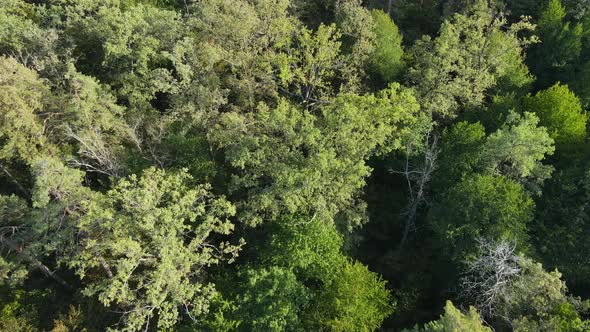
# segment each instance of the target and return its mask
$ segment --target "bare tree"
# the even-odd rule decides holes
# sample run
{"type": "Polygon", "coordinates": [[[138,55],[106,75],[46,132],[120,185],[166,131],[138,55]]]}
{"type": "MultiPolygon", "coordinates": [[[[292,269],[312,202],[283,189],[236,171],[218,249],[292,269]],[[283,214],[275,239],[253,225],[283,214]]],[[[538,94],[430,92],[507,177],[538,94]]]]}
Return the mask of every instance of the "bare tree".
{"type": "Polygon", "coordinates": [[[433,173],[436,168],[436,163],[439,152],[438,143],[438,135],[428,132],[425,138],[425,146],[423,155],[423,159],[420,163],[419,168],[414,169],[410,163],[410,159],[414,153],[414,148],[413,144],[408,144],[406,151],[406,161],[404,171],[391,171],[394,173],[402,174],[406,179],[409,193],[409,198],[407,206],[404,212],[405,218],[405,223],[402,238],[399,247],[401,249],[407,241],[409,234],[416,230],[416,221],[419,207],[424,203],[427,202],[426,197],[428,187],[433,173]]]}
{"type": "Polygon", "coordinates": [[[472,261],[467,262],[468,266],[467,271],[461,281],[461,296],[473,302],[475,306],[484,317],[490,317],[494,315],[498,304],[509,299],[511,292],[511,286],[516,279],[521,275],[521,270],[519,262],[519,258],[515,253],[516,244],[503,240],[501,241],[493,241],[482,239],[478,239],[478,245],[480,252],[479,257],[472,261]]]}
{"type": "Polygon", "coordinates": [[[85,134],[80,134],[74,131],[71,127],[66,125],[65,127],[67,136],[77,141],[80,146],[80,158],[71,161],[70,164],[75,167],[80,167],[90,172],[94,172],[103,174],[117,178],[121,176],[122,168],[117,157],[105,141],[105,140],[102,134],[98,129],[94,128],[85,134]]]}

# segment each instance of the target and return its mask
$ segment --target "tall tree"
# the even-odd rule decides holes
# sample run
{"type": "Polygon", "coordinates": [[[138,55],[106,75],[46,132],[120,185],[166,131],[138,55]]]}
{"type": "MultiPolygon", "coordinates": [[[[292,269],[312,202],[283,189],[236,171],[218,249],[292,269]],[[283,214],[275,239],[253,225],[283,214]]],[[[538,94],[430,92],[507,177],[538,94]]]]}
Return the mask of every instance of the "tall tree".
{"type": "Polygon", "coordinates": [[[215,286],[207,280],[205,267],[217,264],[225,260],[233,261],[242,243],[234,245],[224,241],[215,239],[215,234],[225,235],[230,234],[234,226],[228,219],[235,211],[234,207],[222,197],[214,197],[208,184],[189,187],[190,176],[183,172],[168,174],[150,167],[139,178],[134,175],[125,180],[121,180],[114,188],[96,199],[83,201],[78,228],[82,238],[78,253],[69,263],[83,280],[89,280],[84,295],[97,295],[100,302],[107,306],[114,305],[120,308],[122,313],[123,330],[134,331],[155,324],[159,329],[172,328],[177,322],[181,311],[193,319],[207,312],[211,298],[215,295],[215,286]]]}

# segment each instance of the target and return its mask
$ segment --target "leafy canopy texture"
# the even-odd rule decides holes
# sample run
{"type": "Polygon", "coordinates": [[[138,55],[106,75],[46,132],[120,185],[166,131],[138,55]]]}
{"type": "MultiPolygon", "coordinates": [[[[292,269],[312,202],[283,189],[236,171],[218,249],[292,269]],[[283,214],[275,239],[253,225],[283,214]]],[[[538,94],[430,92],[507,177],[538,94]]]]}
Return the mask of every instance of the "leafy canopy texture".
{"type": "Polygon", "coordinates": [[[441,200],[432,210],[431,220],[433,229],[455,256],[462,257],[473,253],[476,245],[475,240],[480,237],[495,239],[507,239],[517,241],[524,249],[527,245],[527,224],[533,219],[534,203],[526,193],[521,185],[503,176],[479,175],[472,175],[463,180],[446,192],[441,200]]]}
{"type": "MultiPolygon", "coordinates": [[[[365,159],[378,153],[389,152],[400,148],[409,126],[416,121],[414,116],[419,107],[411,91],[394,84],[379,93],[360,96],[352,94],[342,94],[316,112],[310,112],[283,100],[273,110],[267,104],[260,104],[252,113],[242,114],[233,112],[224,114],[211,133],[210,140],[220,148],[224,148],[226,161],[236,170],[232,180],[231,190],[248,190],[248,201],[242,202],[244,222],[254,225],[276,218],[283,213],[290,214],[299,213],[311,216],[316,215],[322,219],[331,218],[345,206],[354,206],[358,193],[370,171],[365,159]]],[[[360,223],[357,217],[350,224],[360,223]]]]}
{"type": "Polygon", "coordinates": [[[433,321],[426,324],[422,328],[416,327],[410,330],[403,330],[406,332],[465,332],[469,331],[478,332],[488,332],[492,331],[490,328],[484,325],[479,315],[473,306],[469,308],[469,311],[466,315],[454,306],[451,301],[447,301],[444,309],[444,313],[439,320],[433,321]]]}
{"type": "Polygon", "coordinates": [[[590,295],[590,214],[590,143],[586,133],[590,88],[590,0],[0,0],[0,330],[17,332],[140,331],[400,331],[416,326],[412,331],[589,331],[590,301],[576,297],[590,295]]]}
{"type": "Polygon", "coordinates": [[[190,177],[183,171],[171,174],[151,168],[145,171],[140,178],[133,176],[121,181],[111,190],[98,199],[81,202],[84,213],[80,216],[79,229],[85,235],[80,245],[80,252],[69,264],[77,271],[81,278],[89,278],[93,280],[83,292],[87,295],[97,294],[99,299],[104,305],[117,304],[127,308],[124,314],[125,330],[133,331],[149,325],[151,317],[158,316],[158,329],[171,328],[176,322],[181,310],[192,317],[208,311],[208,303],[215,293],[215,286],[206,281],[203,268],[218,263],[225,258],[232,261],[241,246],[212,240],[214,234],[228,235],[235,227],[227,218],[235,214],[235,208],[222,197],[213,196],[208,185],[189,187],[190,177]],[[95,271],[101,267],[104,271],[95,271]]]}
{"type": "Polygon", "coordinates": [[[582,141],[586,135],[586,129],[587,115],[582,109],[580,102],[574,93],[570,91],[566,85],[562,85],[558,83],[546,90],[540,91],[536,95],[527,97],[524,101],[524,105],[527,111],[536,113],[539,118],[541,125],[547,128],[551,137],[555,140],[556,144],[568,146],[574,146],[582,141]]]}

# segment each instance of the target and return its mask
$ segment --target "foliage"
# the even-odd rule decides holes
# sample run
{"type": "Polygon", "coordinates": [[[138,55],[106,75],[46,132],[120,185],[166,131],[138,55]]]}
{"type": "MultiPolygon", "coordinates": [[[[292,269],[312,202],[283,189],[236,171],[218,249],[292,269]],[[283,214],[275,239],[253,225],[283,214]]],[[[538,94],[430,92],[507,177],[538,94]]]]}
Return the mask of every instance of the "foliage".
{"type": "Polygon", "coordinates": [[[325,329],[333,331],[371,331],[376,329],[384,318],[388,316],[394,309],[389,292],[385,287],[386,283],[377,275],[358,262],[346,264],[333,281],[318,297],[321,301],[314,306],[314,310],[310,313],[312,321],[325,329]]]}
{"type": "Polygon", "coordinates": [[[323,107],[318,115],[305,111],[283,100],[274,110],[261,103],[251,114],[225,113],[209,137],[218,147],[224,149],[227,162],[237,170],[232,183],[232,190],[248,190],[247,204],[242,203],[245,209],[243,217],[245,222],[256,225],[265,220],[272,220],[282,213],[316,215],[321,219],[329,219],[342,209],[351,206],[369,171],[365,160],[379,151],[388,152],[399,148],[407,126],[413,122],[418,106],[411,92],[393,84],[389,89],[373,94],[361,96],[350,94],[341,94],[330,104],[323,107]]]}
{"type": "Polygon", "coordinates": [[[547,0],[539,16],[537,32],[541,40],[541,43],[532,48],[529,59],[534,65],[530,67],[539,78],[538,84],[542,87],[546,87],[553,82],[561,80],[563,81],[571,77],[574,69],[574,65],[580,55],[582,47],[582,40],[583,28],[581,24],[571,24],[565,20],[566,11],[560,0],[547,0]]]}
{"type": "Polygon", "coordinates": [[[291,222],[282,221],[276,225],[269,240],[269,246],[262,255],[263,259],[269,264],[291,269],[303,280],[319,280],[326,284],[331,282],[345,264],[345,257],[341,251],[343,240],[342,236],[338,231],[335,224],[316,219],[308,220],[301,218],[294,218],[291,222]]]}
{"type": "Polygon", "coordinates": [[[378,9],[371,12],[375,25],[375,43],[376,47],[371,57],[369,65],[369,69],[372,74],[378,77],[379,80],[386,83],[393,82],[399,77],[404,67],[404,51],[402,47],[402,37],[398,28],[388,15],[378,9]]]}
{"type": "Polygon", "coordinates": [[[39,121],[38,114],[42,112],[44,100],[48,92],[42,81],[38,78],[38,74],[32,70],[18,63],[14,58],[0,57],[0,107],[2,115],[0,119],[0,139],[2,146],[0,153],[0,160],[9,161],[16,159],[29,163],[39,154],[39,150],[43,149],[45,141],[43,124],[39,121]]]}
{"type": "Polygon", "coordinates": [[[587,115],[582,109],[578,98],[570,91],[566,85],[557,84],[546,90],[538,92],[536,95],[527,97],[524,101],[525,108],[530,112],[534,112],[539,117],[541,125],[547,128],[551,136],[559,146],[574,146],[583,141],[586,136],[586,127],[587,115]]]}
{"type": "Polygon", "coordinates": [[[541,163],[544,158],[554,153],[553,139],[549,135],[544,127],[538,127],[539,120],[533,113],[525,113],[522,117],[515,113],[510,113],[507,118],[505,124],[499,129],[488,137],[483,147],[483,165],[492,174],[501,174],[516,181],[523,183],[526,187],[536,194],[540,194],[540,187],[544,181],[550,177],[553,170],[552,166],[545,165],[541,163]]]}
{"type": "Polygon", "coordinates": [[[189,0],[0,0],[0,330],[15,331],[289,331],[400,331],[416,325],[414,331],[587,331],[589,302],[582,299],[590,290],[588,196],[590,188],[586,109],[590,103],[590,0],[509,0],[189,0]],[[463,313],[449,302],[475,306],[463,313]]]}
{"type": "Polygon", "coordinates": [[[440,200],[433,208],[431,218],[432,226],[437,235],[457,258],[463,258],[473,253],[475,246],[475,239],[482,237],[499,240],[504,239],[516,241],[522,249],[527,247],[527,224],[533,219],[534,204],[530,197],[525,193],[521,185],[503,176],[477,175],[467,177],[443,194],[440,200]]]}
{"type": "Polygon", "coordinates": [[[480,332],[487,332],[492,330],[484,325],[475,308],[471,307],[467,314],[463,313],[453,305],[451,301],[447,301],[444,309],[444,313],[439,320],[427,323],[423,328],[416,327],[411,330],[403,330],[407,332],[413,331],[414,332],[431,332],[440,331],[465,332],[469,331],[480,332]]]}
{"type": "Polygon", "coordinates": [[[520,53],[521,47],[535,40],[520,39],[517,34],[523,30],[529,30],[534,27],[525,20],[508,26],[505,19],[495,17],[487,1],[479,0],[474,3],[465,14],[456,14],[449,20],[442,24],[437,38],[433,40],[426,36],[416,43],[411,51],[414,63],[410,70],[410,79],[416,84],[422,106],[437,116],[455,118],[461,107],[469,108],[479,106],[484,102],[485,92],[496,84],[497,79],[508,73],[519,62],[514,62],[514,52],[520,53]]]}
{"type": "Polygon", "coordinates": [[[238,308],[236,314],[241,323],[238,330],[247,331],[259,330],[270,331],[283,331],[287,329],[296,330],[300,325],[298,312],[307,301],[307,290],[297,280],[294,274],[289,270],[271,266],[269,269],[249,269],[244,272],[244,292],[238,295],[236,302],[238,308]]]}
{"type": "Polygon", "coordinates": [[[170,328],[176,323],[181,309],[193,318],[208,311],[208,303],[215,293],[214,285],[206,282],[203,267],[217,264],[226,256],[232,261],[240,247],[226,242],[213,242],[210,238],[214,233],[228,235],[235,227],[227,218],[235,212],[234,207],[222,197],[217,198],[212,195],[208,184],[189,188],[190,176],[183,172],[170,175],[152,168],[145,171],[140,179],[133,175],[127,180],[123,180],[102,197],[82,202],[83,212],[78,227],[84,235],[79,252],[69,265],[75,268],[82,279],[89,278],[93,280],[83,292],[89,296],[96,294],[104,305],[118,304],[128,308],[124,314],[125,330],[136,330],[142,326],[149,326],[150,320],[157,315],[159,328],[170,328]],[[105,270],[94,272],[98,268],[105,270]]]}

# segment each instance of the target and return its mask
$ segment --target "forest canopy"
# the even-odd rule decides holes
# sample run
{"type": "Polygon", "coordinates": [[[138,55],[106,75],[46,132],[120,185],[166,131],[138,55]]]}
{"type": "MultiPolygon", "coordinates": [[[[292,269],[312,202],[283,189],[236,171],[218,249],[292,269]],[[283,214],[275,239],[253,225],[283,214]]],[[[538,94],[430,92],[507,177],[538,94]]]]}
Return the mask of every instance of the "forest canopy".
{"type": "Polygon", "coordinates": [[[137,331],[450,331],[589,332],[590,325],[590,143],[587,132],[590,101],[590,1],[583,0],[65,0],[0,0],[0,331],[20,332],[137,331]]]}

